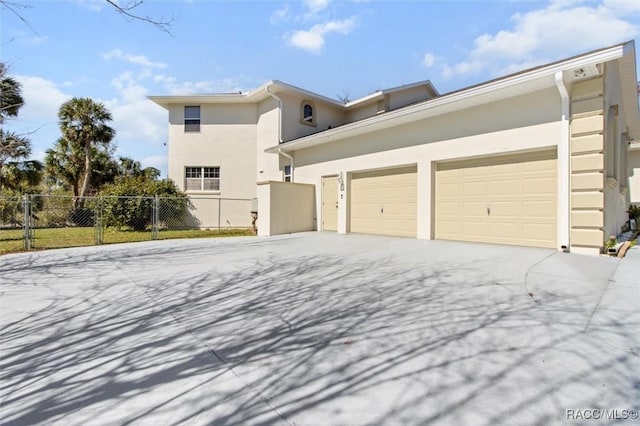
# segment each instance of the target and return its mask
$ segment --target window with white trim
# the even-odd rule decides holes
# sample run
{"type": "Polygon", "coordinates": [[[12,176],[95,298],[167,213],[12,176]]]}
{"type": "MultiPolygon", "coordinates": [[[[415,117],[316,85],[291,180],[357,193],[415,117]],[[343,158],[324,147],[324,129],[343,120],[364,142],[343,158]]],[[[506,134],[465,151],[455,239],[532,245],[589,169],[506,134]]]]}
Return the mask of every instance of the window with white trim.
{"type": "Polygon", "coordinates": [[[185,133],[190,132],[200,132],[201,116],[200,106],[184,106],[184,129],[185,133]]]}
{"type": "Polygon", "coordinates": [[[284,166],[283,175],[283,181],[286,182],[291,182],[291,167],[290,165],[286,165],[284,166]]]}
{"type": "Polygon", "coordinates": [[[220,167],[185,167],[185,191],[220,191],[220,167]]]}

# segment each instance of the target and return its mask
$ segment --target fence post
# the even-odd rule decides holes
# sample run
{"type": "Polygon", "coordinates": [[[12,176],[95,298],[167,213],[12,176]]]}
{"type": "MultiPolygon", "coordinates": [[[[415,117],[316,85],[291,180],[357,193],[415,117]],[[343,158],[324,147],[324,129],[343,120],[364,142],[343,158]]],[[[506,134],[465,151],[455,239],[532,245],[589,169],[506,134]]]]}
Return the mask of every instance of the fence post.
{"type": "Polygon", "coordinates": [[[155,194],[152,212],[153,215],[152,220],[152,240],[157,240],[158,238],[159,216],[159,201],[160,199],[158,194],[155,194]]]}
{"type": "Polygon", "coordinates": [[[29,195],[25,194],[23,197],[23,246],[25,250],[31,250],[32,240],[31,217],[31,208],[29,195]]]}
{"type": "Polygon", "coordinates": [[[94,242],[96,245],[100,245],[104,243],[103,230],[103,197],[97,197],[97,200],[94,213],[95,217],[94,242]]]}

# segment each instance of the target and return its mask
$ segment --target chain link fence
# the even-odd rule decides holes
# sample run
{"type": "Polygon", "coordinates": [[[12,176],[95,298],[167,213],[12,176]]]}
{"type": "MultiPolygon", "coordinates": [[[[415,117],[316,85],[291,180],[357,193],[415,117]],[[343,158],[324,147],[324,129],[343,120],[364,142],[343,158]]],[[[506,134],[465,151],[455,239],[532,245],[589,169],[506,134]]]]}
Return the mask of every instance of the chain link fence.
{"type": "Polygon", "coordinates": [[[257,217],[254,199],[243,199],[196,197],[165,197],[131,196],[77,197],[41,194],[0,197],[0,253],[22,250],[67,247],[163,239],[214,236],[222,234],[249,235],[255,233],[255,221],[257,217]]]}

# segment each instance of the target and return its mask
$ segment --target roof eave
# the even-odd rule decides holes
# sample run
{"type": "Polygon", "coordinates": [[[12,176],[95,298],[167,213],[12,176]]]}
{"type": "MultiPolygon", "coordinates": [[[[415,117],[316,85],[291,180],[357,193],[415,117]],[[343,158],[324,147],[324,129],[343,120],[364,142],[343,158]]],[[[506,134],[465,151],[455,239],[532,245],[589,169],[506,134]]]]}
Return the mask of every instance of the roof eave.
{"type": "MultiPolygon", "coordinates": [[[[581,55],[575,57],[534,68],[447,94],[426,101],[352,123],[297,139],[266,149],[266,153],[276,153],[280,150],[288,152],[338,140],[368,132],[362,128],[376,124],[383,124],[374,127],[377,129],[396,126],[400,118],[413,115],[419,120],[422,112],[493,92],[552,76],[557,72],[570,70],[590,64],[601,63],[621,58],[631,42],[627,42],[581,55]]],[[[550,82],[550,86],[556,83],[550,82]]]]}

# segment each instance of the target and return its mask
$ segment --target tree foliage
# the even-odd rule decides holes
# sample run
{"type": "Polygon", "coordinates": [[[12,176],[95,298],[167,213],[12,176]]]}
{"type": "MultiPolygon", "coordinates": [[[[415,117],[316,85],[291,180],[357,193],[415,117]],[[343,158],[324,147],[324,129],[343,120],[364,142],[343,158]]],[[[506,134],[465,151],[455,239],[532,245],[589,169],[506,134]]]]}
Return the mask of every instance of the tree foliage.
{"type": "Polygon", "coordinates": [[[0,170],[0,189],[4,188],[13,191],[20,193],[36,193],[39,189],[38,185],[41,181],[43,173],[43,164],[35,160],[29,160],[27,161],[12,161],[4,163],[0,170]]]}
{"type": "MultiPolygon", "coordinates": [[[[60,128],[63,140],[68,144],[67,151],[76,155],[80,153],[83,157],[81,172],[80,176],[74,175],[73,186],[75,199],[80,200],[88,194],[90,187],[92,173],[94,165],[92,164],[93,156],[97,148],[106,148],[115,135],[115,130],[107,124],[113,119],[110,113],[103,104],[95,101],[90,98],[74,98],[62,104],[58,113],[60,128]]],[[[77,166],[77,158],[74,158],[73,166],[77,166]]]]}
{"type": "MultiPolygon", "coordinates": [[[[39,162],[34,160],[27,160],[31,153],[31,141],[26,137],[0,128],[0,190],[12,192],[32,192],[39,183],[42,176],[43,165],[39,162]]],[[[17,117],[19,110],[24,104],[21,92],[21,86],[16,80],[6,75],[6,66],[0,62],[0,124],[4,124],[5,119],[17,117]]]]}
{"type": "Polygon", "coordinates": [[[0,63],[0,124],[3,124],[6,118],[17,117],[19,109],[25,104],[21,93],[21,84],[12,78],[6,75],[6,67],[4,63],[0,63]]]}
{"type": "Polygon", "coordinates": [[[169,179],[155,180],[142,176],[123,176],[117,179],[115,183],[106,185],[100,193],[103,198],[103,223],[107,226],[112,226],[118,229],[127,228],[134,230],[141,231],[151,227],[153,220],[153,211],[154,199],[156,195],[163,197],[159,214],[159,220],[164,221],[170,219],[174,220],[181,219],[186,216],[192,207],[185,193],[179,190],[175,183],[169,179]]]}

